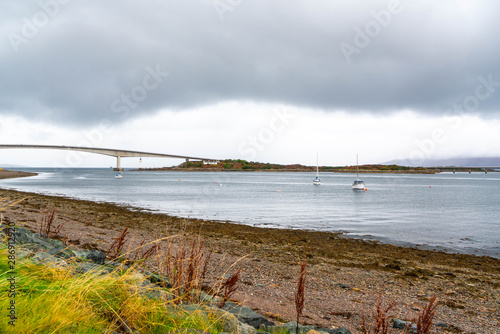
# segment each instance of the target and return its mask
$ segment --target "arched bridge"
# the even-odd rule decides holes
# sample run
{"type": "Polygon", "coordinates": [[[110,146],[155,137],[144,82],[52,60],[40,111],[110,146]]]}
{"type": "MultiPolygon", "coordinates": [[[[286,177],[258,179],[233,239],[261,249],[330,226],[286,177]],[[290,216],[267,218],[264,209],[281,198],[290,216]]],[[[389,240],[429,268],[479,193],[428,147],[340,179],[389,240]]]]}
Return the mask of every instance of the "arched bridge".
{"type": "Polygon", "coordinates": [[[0,149],[44,149],[67,150],[79,151],[98,154],[109,156],[117,157],[117,166],[114,170],[123,170],[121,167],[121,158],[126,157],[145,157],[168,158],[176,158],[185,159],[186,161],[193,160],[206,161],[215,159],[185,156],[168,154],[146,152],[134,151],[99,148],[86,147],[68,146],[44,145],[0,145],[0,149]]]}

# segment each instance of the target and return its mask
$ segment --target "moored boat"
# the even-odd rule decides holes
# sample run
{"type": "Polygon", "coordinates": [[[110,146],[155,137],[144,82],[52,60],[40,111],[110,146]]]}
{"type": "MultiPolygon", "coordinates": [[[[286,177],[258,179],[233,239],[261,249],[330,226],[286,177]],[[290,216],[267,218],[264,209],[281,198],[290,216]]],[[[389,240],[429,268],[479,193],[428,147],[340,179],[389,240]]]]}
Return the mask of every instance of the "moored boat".
{"type": "Polygon", "coordinates": [[[359,174],[358,167],[359,169],[358,154],[357,157],[357,166],[356,168],[357,176],[356,180],[352,183],[353,190],[366,190],[366,187],[363,181],[359,179],[359,174]]]}
{"type": "Polygon", "coordinates": [[[318,157],[318,153],[317,156],[317,161],[316,176],[314,180],[313,181],[313,185],[320,185],[321,183],[321,181],[319,177],[319,172],[318,157]]]}

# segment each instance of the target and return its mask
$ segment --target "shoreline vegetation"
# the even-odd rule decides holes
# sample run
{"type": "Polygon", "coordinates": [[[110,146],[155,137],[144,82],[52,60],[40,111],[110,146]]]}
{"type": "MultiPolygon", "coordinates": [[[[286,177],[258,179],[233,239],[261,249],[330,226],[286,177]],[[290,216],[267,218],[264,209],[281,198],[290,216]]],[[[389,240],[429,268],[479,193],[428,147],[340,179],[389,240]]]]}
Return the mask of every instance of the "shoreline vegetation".
{"type": "MultiPolygon", "coordinates": [[[[204,171],[212,172],[219,171],[242,171],[265,172],[316,172],[316,166],[308,166],[297,164],[289,165],[285,165],[247,161],[240,159],[228,159],[208,164],[192,161],[181,163],[179,166],[169,167],[138,169],[133,169],[133,171],[204,171]]],[[[388,173],[411,174],[435,174],[439,172],[438,170],[421,167],[410,167],[394,165],[379,165],[359,165],[359,173],[388,173]]],[[[348,173],[356,173],[356,166],[319,166],[319,172],[348,173]]]]}
{"type": "MultiPolygon", "coordinates": [[[[251,308],[271,321],[278,324],[295,320],[294,293],[301,263],[307,261],[308,273],[305,289],[304,311],[301,317],[302,324],[332,329],[342,327],[347,328],[353,333],[361,333],[362,322],[381,298],[385,301],[394,303],[390,317],[411,321],[421,311],[432,296],[436,295],[438,302],[433,330],[439,333],[497,333],[500,326],[500,259],[484,256],[448,253],[347,238],[337,233],[259,228],[234,223],[180,218],[134,208],[102,203],[0,189],[2,215],[19,226],[37,232],[41,216],[54,209],[60,226],[60,240],[72,247],[107,251],[123,232],[128,229],[127,247],[131,249],[164,238],[181,235],[189,239],[199,238],[207,250],[213,251],[211,267],[204,283],[207,287],[224,277],[224,273],[240,268],[241,274],[238,289],[231,299],[251,308]]],[[[393,333],[404,333],[401,329],[393,333]]]]}

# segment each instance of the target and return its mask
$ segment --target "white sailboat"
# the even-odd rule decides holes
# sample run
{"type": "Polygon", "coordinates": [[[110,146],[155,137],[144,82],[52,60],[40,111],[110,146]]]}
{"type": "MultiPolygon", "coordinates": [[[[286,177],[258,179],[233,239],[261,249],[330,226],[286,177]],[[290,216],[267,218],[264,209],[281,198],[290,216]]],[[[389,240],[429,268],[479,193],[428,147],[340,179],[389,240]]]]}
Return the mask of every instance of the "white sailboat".
{"type": "Polygon", "coordinates": [[[123,178],[123,174],[121,173],[117,173],[115,176],[115,178],[120,179],[118,178],[123,178]]]}
{"type": "Polygon", "coordinates": [[[313,185],[320,185],[321,183],[321,181],[319,177],[319,169],[318,156],[318,152],[317,155],[317,163],[316,176],[314,180],[313,181],[313,185]]]}
{"type": "Polygon", "coordinates": [[[357,166],[356,170],[357,172],[357,176],[356,180],[352,183],[353,190],[365,190],[366,188],[366,187],[363,181],[359,179],[359,175],[358,168],[359,164],[358,159],[358,154],[357,156],[357,166]]]}

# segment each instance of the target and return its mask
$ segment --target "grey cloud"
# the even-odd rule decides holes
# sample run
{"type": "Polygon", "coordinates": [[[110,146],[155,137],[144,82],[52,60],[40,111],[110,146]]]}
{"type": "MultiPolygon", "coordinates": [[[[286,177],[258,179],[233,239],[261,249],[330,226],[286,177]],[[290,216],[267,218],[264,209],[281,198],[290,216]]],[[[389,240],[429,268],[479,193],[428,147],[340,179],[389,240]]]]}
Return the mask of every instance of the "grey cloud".
{"type": "MultiPolygon", "coordinates": [[[[63,123],[92,124],[104,118],[122,120],[168,108],[181,109],[229,100],[247,100],[284,103],[331,110],[382,112],[409,108],[420,112],[441,113],[475,93],[479,76],[493,75],[494,81],[500,81],[499,49],[496,37],[500,24],[495,15],[500,9],[496,1],[418,1],[400,0],[400,13],[391,16],[389,24],[381,29],[366,47],[359,48],[348,64],[340,47],[343,42],[355,46],[355,28],[365,29],[367,24],[374,21],[373,11],[387,10],[389,1],[284,1],[243,0],[220,18],[213,3],[229,3],[223,0],[203,1],[71,1],[64,5],[54,0],[45,0],[44,4],[59,4],[58,11],[27,43],[18,45],[19,52],[15,54],[11,42],[13,34],[22,36],[23,26],[42,10],[39,4],[21,5],[3,1],[0,28],[3,39],[0,43],[0,113],[11,113],[63,123]],[[145,77],[158,66],[169,73],[154,90],[144,89],[145,77]],[[135,93],[147,94],[147,98],[126,102],[121,96],[131,94],[135,88],[135,93]]],[[[477,112],[490,117],[499,114],[500,92],[496,91],[488,98],[480,101],[477,112]]],[[[145,81],[150,86],[155,83],[149,79],[145,81]]]]}

